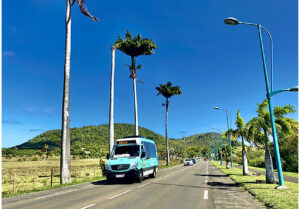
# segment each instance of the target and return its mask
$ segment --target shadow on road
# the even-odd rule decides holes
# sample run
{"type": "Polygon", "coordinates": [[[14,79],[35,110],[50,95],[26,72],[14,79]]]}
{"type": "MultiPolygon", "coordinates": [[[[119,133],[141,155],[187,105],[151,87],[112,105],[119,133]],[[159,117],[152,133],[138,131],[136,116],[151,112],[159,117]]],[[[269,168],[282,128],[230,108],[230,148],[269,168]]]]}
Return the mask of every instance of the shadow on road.
{"type": "Polygon", "coordinates": [[[111,185],[120,184],[125,185],[129,184],[128,185],[136,183],[138,183],[134,180],[126,179],[122,180],[124,179],[121,179],[117,180],[112,181],[114,182],[109,182],[106,180],[102,180],[100,181],[90,182],[94,185],[111,185]]]}
{"type": "Polygon", "coordinates": [[[216,182],[208,182],[207,184],[211,186],[224,187],[238,187],[239,185],[234,183],[230,183],[216,182]]]}

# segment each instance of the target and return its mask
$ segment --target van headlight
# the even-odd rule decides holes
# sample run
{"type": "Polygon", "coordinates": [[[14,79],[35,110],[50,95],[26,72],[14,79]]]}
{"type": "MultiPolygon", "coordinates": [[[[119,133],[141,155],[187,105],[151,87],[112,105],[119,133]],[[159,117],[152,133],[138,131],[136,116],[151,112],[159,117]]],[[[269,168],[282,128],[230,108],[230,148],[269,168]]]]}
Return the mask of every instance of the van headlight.
{"type": "Polygon", "coordinates": [[[107,170],[111,170],[111,167],[107,162],[105,170],[106,169],[107,170]]]}
{"type": "Polygon", "coordinates": [[[134,162],[136,163],[131,164],[131,169],[136,169],[138,165],[138,162],[134,162]]]}

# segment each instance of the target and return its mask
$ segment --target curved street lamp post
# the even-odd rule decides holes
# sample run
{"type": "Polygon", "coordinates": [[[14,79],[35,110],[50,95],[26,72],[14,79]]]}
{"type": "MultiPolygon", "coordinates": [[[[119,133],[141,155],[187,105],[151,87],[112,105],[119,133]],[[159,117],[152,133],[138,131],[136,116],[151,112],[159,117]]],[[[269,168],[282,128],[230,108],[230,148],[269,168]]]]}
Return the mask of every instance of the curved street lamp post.
{"type": "Polygon", "coordinates": [[[260,45],[262,56],[263,65],[265,80],[267,94],[266,95],[268,100],[269,106],[269,110],[271,121],[272,131],[274,143],[274,147],[276,162],[278,173],[279,185],[280,186],[276,188],[278,189],[288,188],[284,186],[284,182],[281,164],[280,157],[279,149],[276,131],[273,112],[271,97],[281,92],[286,91],[298,91],[298,87],[292,87],[292,88],[273,91],[273,43],[271,35],[269,31],[265,28],[259,24],[243,22],[241,22],[235,18],[231,17],[229,17],[224,20],[225,25],[226,24],[231,25],[236,25],[241,24],[257,26],[258,28],[260,43],[260,45]],[[271,43],[271,88],[270,90],[269,84],[267,70],[263,45],[262,37],[261,33],[261,29],[263,29],[268,35],[270,39],[271,43]]]}
{"type": "MultiPolygon", "coordinates": [[[[230,128],[231,128],[231,120],[230,123],[229,125],[228,117],[228,113],[230,114],[230,118],[231,116],[230,112],[226,109],[222,109],[218,107],[214,107],[214,109],[218,110],[222,110],[226,112],[226,117],[227,123],[228,133],[230,128]]],[[[233,169],[233,163],[232,154],[231,141],[231,137],[229,133],[228,138],[229,138],[230,152],[231,165],[231,169],[233,169]]]]}

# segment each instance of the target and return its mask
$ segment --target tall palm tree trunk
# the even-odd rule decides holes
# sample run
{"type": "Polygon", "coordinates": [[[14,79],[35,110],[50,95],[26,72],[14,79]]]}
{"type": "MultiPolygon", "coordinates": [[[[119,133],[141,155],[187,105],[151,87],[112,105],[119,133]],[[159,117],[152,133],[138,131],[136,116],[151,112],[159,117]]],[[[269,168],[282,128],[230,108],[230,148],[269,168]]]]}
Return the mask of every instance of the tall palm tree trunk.
{"type": "Polygon", "coordinates": [[[61,145],[60,171],[60,184],[71,183],[70,160],[70,137],[69,106],[70,84],[70,67],[71,45],[71,4],[70,0],[67,0],[66,9],[66,15],[65,22],[66,26],[65,47],[65,55],[64,74],[63,101],[62,122],[61,145]]]}
{"type": "Polygon", "coordinates": [[[111,73],[110,90],[110,105],[109,122],[109,154],[110,154],[113,148],[114,142],[114,79],[115,61],[115,53],[116,47],[113,45],[111,48],[111,73]]]}
{"type": "Polygon", "coordinates": [[[138,117],[137,104],[137,100],[136,85],[136,79],[134,76],[133,81],[134,97],[134,101],[135,117],[135,135],[139,135],[138,124],[138,117]]]}
{"type": "Polygon", "coordinates": [[[243,175],[249,175],[248,164],[247,156],[246,154],[244,140],[243,135],[242,137],[242,154],[243,170],[243,175]]]}
{"type": "Polygon", "coordinates": [[[266,146],[265,151],[265,161],[266,177],[266,183],[275,183],[276,179],[276,178],[273,167],[272,157],[268,146],[266,146]]]}
{"type": "Polygon", "coordinates": [[[168,167],[169,164],[169,153],[168,138],[168,104],[169,106],[168,98],[166,98],[166,111],[165,126],[166,142],[166,152],[167,154],[166,159],[166,163],[168,167]]]}

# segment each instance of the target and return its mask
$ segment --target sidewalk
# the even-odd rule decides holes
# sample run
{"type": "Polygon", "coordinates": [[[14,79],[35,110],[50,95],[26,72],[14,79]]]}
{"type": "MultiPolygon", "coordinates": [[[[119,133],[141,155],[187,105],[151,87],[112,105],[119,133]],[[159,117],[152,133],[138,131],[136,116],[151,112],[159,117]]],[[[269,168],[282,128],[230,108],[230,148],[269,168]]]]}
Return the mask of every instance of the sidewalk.
{"type": "MultiPolygon", "coordinates": [[[[283,175],[284,181],[288,181],[294,183],[298,183],[298,178],[285,175],[283,175]]],[[[265,171],[258,170],[250,168],[248,168],[249,171],[257,173],[262,173],[260,174],[265,175],[265,171]]],[[[240,169],[244,168],[240,165],[235,165],[233,166],[240,169]]],[[[277,179],[277,175],[276,173],[276,177],[277,179]]]]}
{"type": "Polygon", "coordinates": [[[209,168],[208,183],[212,190],[213,200],[216,209],[234,209],[232,208],[241,209],[259,209],[266,208],[260,203],[255,200],[253,196],[242,189],[232,180],[219,170],[212,164],[209,161],[209,168]]]}

